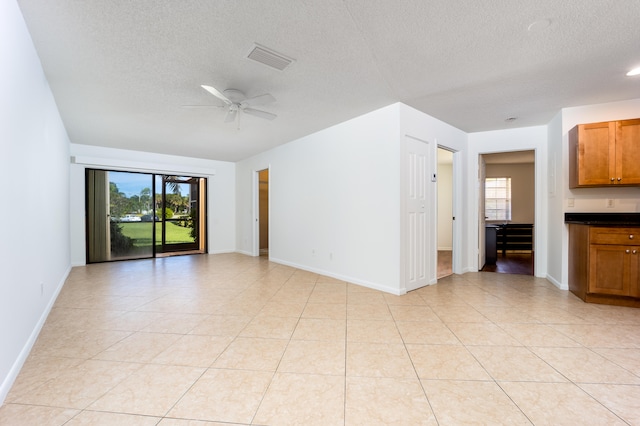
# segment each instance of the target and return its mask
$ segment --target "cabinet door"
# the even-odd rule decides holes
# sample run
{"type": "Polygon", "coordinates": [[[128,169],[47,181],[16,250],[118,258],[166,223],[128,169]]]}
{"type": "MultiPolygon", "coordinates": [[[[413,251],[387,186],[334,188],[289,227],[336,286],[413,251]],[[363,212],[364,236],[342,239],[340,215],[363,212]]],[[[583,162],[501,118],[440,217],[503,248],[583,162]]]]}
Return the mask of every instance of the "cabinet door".
{"type": "Polygon", "coordinates": [[[629,284],[630,296],[636,297],[640,297],[640,246],[634,246],[629,248],[631,251],[630,261],[629,284]]]}
{"type": "Polygon", "coordinates": [[[624,185],[640,184],[640,119],[618,121],[616,124],[615,163],[615,173],[616,183],[624,185]]]}
{"type": "Polygon", "coordinates": [[[578,126],[577,162],[578,170],[578,186],[604,185],[615,184],[615,136],[616,122],[605,122],[600,123],[585,124],[578,126]]]}
{"type": "Polygon", "coordinates": [[[590,244],[590,253],[589,293],[593,293],[626,296],[630,295],[629,282],[630,284],[630,265],[631,259],[630,246],[590,244]]]}

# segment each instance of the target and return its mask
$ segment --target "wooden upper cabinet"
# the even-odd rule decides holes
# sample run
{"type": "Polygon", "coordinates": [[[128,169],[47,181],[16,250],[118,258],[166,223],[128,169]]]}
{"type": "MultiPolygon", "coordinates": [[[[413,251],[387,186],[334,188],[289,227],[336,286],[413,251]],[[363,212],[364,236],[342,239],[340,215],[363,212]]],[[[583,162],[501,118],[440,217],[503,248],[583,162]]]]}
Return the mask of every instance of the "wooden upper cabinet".
{"type": "Polygon", "coordinates": [[[584,124],[574,127],[569,133],[570,181],[570,188],[618,185],[640,185],[640,141],[640,119],[584,124]]]}
{"type": "Polygon", "coordinates": [[[569,132],[570,152],[570,187],[591,186],[597,186],[608,185],[612,183],[611,179],[615,172],[615,122],[604,122],[602,123],[583,124],[575,127],[569,132]]]}
{"type": "Polygon", "coordinates": [[[615,169],[616,183],[627,185],[640,185],[640,119],[616,121],[616,154],[615,169]]]}

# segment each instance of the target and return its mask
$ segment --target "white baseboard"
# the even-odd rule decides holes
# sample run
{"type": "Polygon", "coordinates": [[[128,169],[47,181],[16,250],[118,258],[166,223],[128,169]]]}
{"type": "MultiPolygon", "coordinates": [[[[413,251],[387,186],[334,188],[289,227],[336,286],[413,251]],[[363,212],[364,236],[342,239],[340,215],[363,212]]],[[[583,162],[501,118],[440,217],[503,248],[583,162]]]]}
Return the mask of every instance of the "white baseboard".
{"type": "Polygon", "coordinates": [[[233,252],[245,255],[254,257],[253,253],[248,251],[240,250],[234,250],[233,252]]]}
{"type": "Polygon", "coordinates": [[[220,254],[235,253],[236,251],[237,250],[229,249],[222,249],[220,250],[212,250],[208,251],[208,254],[220,254]]]}
{"type": "Polygon", "coordinates": [[[561,283],[551,276],[547,274],[545,278],[561,290],[569,290],[568,286],[567,284],[563,284],[561,283]]]}
{"type": "Polygon", "coordinates": [[[377,290],[396,295],[401,295],[407,292],[399,289],[372,282],[334,273],[333,272],[298,264],[275,258],[270,258],[269,261],[276,263],[315,273],[337,279],[350,283],[377,290]]]}
{"type": "Polygon", "coordinates": [[[0,386],[0,406],[3,404],[10,390],[28,357],[54,304],[73,266],[69,265],[58,284],[50,300],[31,333],[28,339],[4,380],[0,386]]]}

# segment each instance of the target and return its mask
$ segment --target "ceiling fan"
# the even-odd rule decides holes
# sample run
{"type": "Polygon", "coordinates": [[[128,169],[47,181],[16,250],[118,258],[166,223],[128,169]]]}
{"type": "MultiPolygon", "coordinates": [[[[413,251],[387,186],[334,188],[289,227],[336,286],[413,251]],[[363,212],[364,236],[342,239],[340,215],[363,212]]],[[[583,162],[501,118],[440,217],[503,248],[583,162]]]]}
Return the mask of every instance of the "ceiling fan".
{"type": "Polygon", "coordinates": [[[237,121],[239,126],[239,120],[241,112],[261,118],[269,120],[274,120],[278,115],[254,108],[252,107],[271,103],[277,100],[270,94],[265,94],[257,96],[251,98],[247,98],[242,91],[235,89],[227,89],[221,92],[211,86],[205,85],[200,86],[224,102],[227,109],[227,113],[224,122],[230,122],[237,121]]]}

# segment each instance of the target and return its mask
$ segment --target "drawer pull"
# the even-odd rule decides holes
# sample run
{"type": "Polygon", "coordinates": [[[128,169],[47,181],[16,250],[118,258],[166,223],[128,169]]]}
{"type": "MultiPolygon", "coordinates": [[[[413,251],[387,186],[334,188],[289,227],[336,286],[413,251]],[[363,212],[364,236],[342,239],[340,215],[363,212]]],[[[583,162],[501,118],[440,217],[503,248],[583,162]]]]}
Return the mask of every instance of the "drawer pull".
{"type": "Polygon", "coordinates": [[[637,250],[632,250],[632,254],[636,254],[637,252],[637,250]]]}
{"type": "Polygon", "coordinates": [[[612,177],[611,180],[611,182],[614,182],[615,180],[616,179],[612,177]]]}
{"type": "Polygon", "coordinates": [[[630,234],[629,237],[629,239],[634,239],[634,235],[632,234],[630,234]]]}
{"type": "Polygon", "coordinates": [[[620,177],[618,177],[617,180],[620,181],[623,179],[620,177]]]}
{"type": "Polygon", "coordinates": [[[631,250],[627,249],[626,248],[625,253],[629,254],[631,252],[629,251],[631,250]]]}

